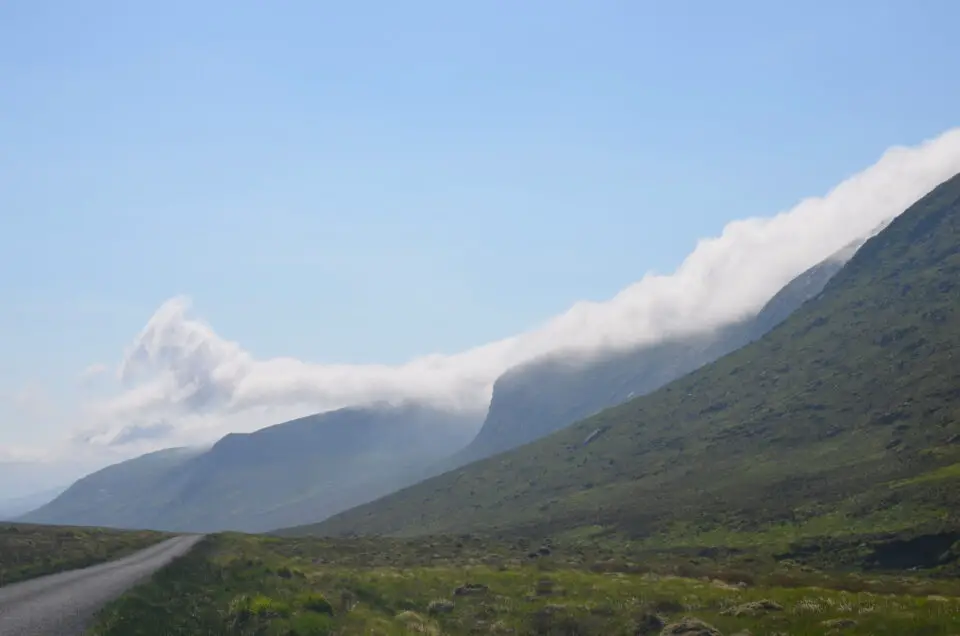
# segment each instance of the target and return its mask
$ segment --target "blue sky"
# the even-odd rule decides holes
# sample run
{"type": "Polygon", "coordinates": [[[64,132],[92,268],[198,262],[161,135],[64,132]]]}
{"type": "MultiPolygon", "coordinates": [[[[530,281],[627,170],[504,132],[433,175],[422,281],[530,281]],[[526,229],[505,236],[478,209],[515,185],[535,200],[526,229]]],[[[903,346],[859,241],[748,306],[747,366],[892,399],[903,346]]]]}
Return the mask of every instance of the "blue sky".
{"type": "Polygon", "coordinates": [[[581,300],[605,300],[650,271],[672,272],[704,237],[715,236],[733,219],[773,215],[871,165],[892,144],[917,144],[956,125],[960,88],[952,78],[960,60],[955,32],[960,6],[947,1],[745,2],[556,1],[269,3],[247,0],[191,2],[19,1],[0,4],[0,315],[0,423],[0,446],[50,444],[90,392],[77,384],[78,373],[95,362],[115,366],[161,303],[184,293],[216,333],[258,358],[285,356],[313,362],[398,364],[424,354],[457,352],[535,327],[581,300]]]}

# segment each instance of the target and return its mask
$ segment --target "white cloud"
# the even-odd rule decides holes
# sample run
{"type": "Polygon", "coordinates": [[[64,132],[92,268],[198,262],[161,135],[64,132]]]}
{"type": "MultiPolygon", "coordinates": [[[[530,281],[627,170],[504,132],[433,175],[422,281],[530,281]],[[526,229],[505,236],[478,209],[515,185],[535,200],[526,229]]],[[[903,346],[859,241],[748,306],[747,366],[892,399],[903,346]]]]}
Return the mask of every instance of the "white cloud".
{"type": "Polygon", "coordinates": [[[563,349],[587,351],[657,340],[664,337],[713,327],[753,312],[795,276],[904,210],[936,185],[960,171],[960,128],[915,147],[890,149],[875,165],[843,182],[824,197],[804,200],[792,209],[768,218],[754,218],[730,222],[719,237],[703,239],[675,272],[667,275],[648,274],[607,302],[582,302],[539,328],[454,355],[429,355],[396,366],[316,364],[292,358],[256,359],[239,344],[220,337],[211,326],[191,315],[189,299],[178,297],[163,303],[127,350],[117,373],[125,389],[113,398],[93,404],[88,415],[95,424],[89,439],[109,444],[129,426],[147,426],[159,421],[176,422],[174,440],[208,439],[229,430],[247,430],[301,414],[376,400],[419,398],[455,408],[486,408],[494,380],[507,368],[546,353],[563,349]]]}

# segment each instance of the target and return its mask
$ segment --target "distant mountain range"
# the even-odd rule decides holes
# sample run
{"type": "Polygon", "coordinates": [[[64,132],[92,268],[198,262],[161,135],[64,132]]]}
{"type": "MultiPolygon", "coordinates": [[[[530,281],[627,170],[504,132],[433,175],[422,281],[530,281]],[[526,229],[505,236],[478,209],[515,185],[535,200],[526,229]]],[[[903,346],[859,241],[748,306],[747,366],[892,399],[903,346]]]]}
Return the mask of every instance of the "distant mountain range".
{"type": "Polygon", "coordinates": [[[52,500],[64,491],[67,487],[60,487],[58,488],[48,489],[32,494],[15,497],[0,499],[0,520],[9,521],[18,517],[47,503],[52,500]]]}
{"type": "Polygon", "coordinates": [[[463,447],[475,435],[481,416],[450,413],[415,404],[348,408],[298,419],[250,433],[227,435],[208,450],[172,449],[156,452],[102,469],[76,482],[54,500],[18,519],[23,522],[90,525],[182,531],[216,531],[226,529],[254,532],[320,519],[415,482],[423,468],[463,447]]]}
{"type": "Polygon", "coordinates": [[[600,412],[537,441],[440,475],[307,527],[289,529],[285,534],[349,535],[354,534],[498,533],[575,537],[617,535],[665,548],[775,545],[784,554],[813,555],[823,549],[881,566],[924,567],[960,562],[960,216],[960,174],[933,190],[863,245],[820,292],[763,337],[648,394],[600,412]],[[882,533],[899,537],[885,553],[863,552],[865,538],[882,533]]]}

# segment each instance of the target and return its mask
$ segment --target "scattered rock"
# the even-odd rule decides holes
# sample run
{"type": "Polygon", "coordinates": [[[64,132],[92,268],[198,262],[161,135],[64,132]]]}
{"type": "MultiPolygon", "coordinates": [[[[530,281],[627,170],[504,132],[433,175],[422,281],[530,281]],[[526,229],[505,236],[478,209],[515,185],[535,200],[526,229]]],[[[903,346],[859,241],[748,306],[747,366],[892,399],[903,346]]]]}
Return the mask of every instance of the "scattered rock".
{"type": "Polygon", "coordinates": [[[637,619],[634,632],[636,636],[645,636],[658,633],[663,629],[666,623],[663,618],[656,614],[650,613],[644,613],[637,619]]]}
{"type": "Polygon", "coordinates": [[[453,593],[454,596],[464,596],[484,594],[489,591],[488,585],[473,583],[467,583],[456,588],[453,593]]]}
{"type": "Polygon", "coordinates": [[[454,603],[446,600],[434,600],[429,603],[428,608],[428,613],[431,615],[447,614],[454,610],[454,603]]]}
{"type": "Polygon", "coordinates": [[[550,579],[545,578],[538,581],[535,587],[535,592],[537,596],[547,596],[553,594],[555,587],[554,581],[550,579]]]}
{"type": "Polygon", "coordinates": [[[826,620],[821,623],[824,627],[841,630],[842,629],[848,629],[857,626],[857,621],[845,618],[834,619],[826,620]]]}
{"type": "Polygon", "coordinates": [[[744,588],[740,586],[743,584],[741,583],[734,585],[718,579],[714,579],[711,583],[714,587],[730,591],[740,591],[744,588]]]}
{"type": "Polygon", "coordinates": [[[729,609],[722,612],[723,615],[744,616],[756,616],[768,612],[783,611],[783,607],[777,603],[766,599],[750,602],[729,609]]]}
{"type": "Polygon", "coordinates": [[[661,636],[722,636],[722,633],[714,627],[698,619],[692,618],[685,618],[679,622],[670,624],[664,627],[661,632],[661,636]]]}
{"type": "Polygon", "coordinates": [[[546,546],[541,546],[537,552],[542,556],[548,556],[552,553],[550,548],[546,546]]]}

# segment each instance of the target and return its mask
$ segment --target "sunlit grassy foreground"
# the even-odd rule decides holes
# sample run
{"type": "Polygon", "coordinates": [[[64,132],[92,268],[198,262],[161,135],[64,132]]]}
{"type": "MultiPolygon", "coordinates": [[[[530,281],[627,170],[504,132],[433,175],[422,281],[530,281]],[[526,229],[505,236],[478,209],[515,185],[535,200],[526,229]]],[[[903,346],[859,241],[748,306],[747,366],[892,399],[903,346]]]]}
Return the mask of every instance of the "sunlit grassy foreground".
{"type": "Polygon", "coordinates": [[[613,567],[565,556],[562,548],[546,549],[536,557],[478,540],[383,542],[381,552],[373,540],[286,540],[219,534],[206,539],[194,552],[160,572],[154,580],[105,609],[91,634],[126,636],[154,634],[541,634],[658,634],[686,618],[702,621],[722,634],[890,634],[939,635],[960,634],[960,601],[955,596],[957,582],[885,577],[831,576],[805,570],[796,578],[783,571],[747,584],[717,570],[726,580],[709,577],[691,578],[653,573],[636,566],[613,567]]]}

